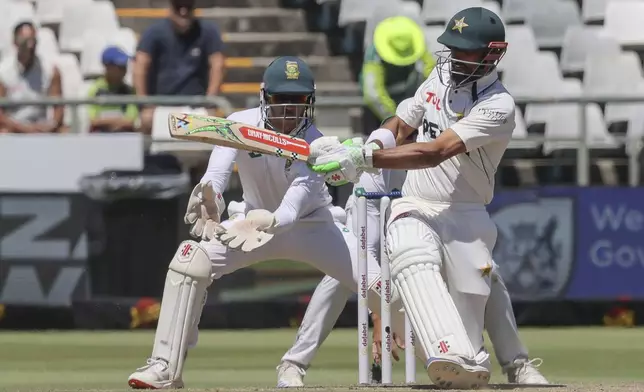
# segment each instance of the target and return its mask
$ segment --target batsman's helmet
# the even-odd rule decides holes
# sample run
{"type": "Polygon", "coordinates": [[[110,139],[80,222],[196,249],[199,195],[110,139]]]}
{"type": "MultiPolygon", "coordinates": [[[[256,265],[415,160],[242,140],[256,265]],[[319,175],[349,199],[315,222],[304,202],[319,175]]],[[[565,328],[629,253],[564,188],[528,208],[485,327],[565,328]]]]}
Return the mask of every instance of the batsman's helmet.
{"type": "Polygon", "coordinates": [[[447,48],[437,52],[439,77],[446,71],[451,74],[452,84],[461,85],[473,82],[493,71],[505,53],[507,46],[505,39],[505,30],[502,20],[493,12],[483,7],[472,7],[460,11],[450,19],[444,32],[436,40],[447,48]],[[481,52],[480,61],[465,61],[454,58],[452,51],[469,52],[481,52]]]}
{"type": "Polygon", "coordinates": [[[283,56],[275,59],[265,70],[260,90],[260,106],[263,120],[266,126],[272,129],[294,135],[301,133],[313,123],[314,115],[315,91],[315,83],[313,73],[307,64],[300,58],[293,56],[283,56]]]}

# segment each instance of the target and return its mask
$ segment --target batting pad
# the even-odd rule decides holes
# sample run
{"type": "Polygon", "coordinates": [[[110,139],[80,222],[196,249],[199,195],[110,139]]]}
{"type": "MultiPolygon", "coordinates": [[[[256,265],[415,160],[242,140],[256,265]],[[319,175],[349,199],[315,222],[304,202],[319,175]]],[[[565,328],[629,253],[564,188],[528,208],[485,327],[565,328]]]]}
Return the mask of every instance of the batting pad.
{"type": "Polygon", "coordinates": [[[440,273],[439,266],[432,264],[418,264],[407,267],[395,276],[395,283],[402,298],[417,337],[426,353],[431,357],[439,357],[449,355],[463,356],[474,359],[475,353],[459,315],[440,273]]]}
{"type": "Polygon", "coordinates": [[[462,321],[441,274],[442,255],[436,233],[426,223],[412,215],[396,218],[389,224],[387,232],[387,244],[391,266],[392,279],[403,302],[407,314],[413,327],[417,341],[428,357],[461,356],[473,359],[476,355],[462,321]]]}
{"type": "Polygon", "coordinates": [[[170,264],[166,278],[158,324],[155,337],[155,343],[152,356],[165,359],[168,363],[171,381],[180,380],[186,355],[188,348],[196,344],[197,336],[197,329],[207,294],[207,289],[211,283],[211,263],[206,251],[195,242],[189,240],[181,243],[170,264]]]}

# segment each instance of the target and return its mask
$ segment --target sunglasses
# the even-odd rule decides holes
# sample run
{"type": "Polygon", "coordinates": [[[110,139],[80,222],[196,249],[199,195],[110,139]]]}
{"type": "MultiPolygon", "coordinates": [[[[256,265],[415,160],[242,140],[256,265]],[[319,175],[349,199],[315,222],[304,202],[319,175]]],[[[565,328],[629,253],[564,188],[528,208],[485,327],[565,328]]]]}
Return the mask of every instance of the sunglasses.
{"type": "Polygon", "coordinates": [[[290,95],[281,94],[277,95],[268,95],[268,102],[271,104],[305,104],[309,102],[309,95],[290,95]]]}

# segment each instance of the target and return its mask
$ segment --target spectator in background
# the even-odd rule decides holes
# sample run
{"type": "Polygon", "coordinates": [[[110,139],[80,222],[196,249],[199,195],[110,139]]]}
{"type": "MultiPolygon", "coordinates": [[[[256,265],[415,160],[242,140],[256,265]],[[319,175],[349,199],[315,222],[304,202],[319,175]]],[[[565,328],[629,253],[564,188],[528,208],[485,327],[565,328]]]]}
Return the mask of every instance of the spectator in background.
{"type": "MultiPolygon", "coordinates": [[[[16,51],[7,53],[0,63],[0,97],[15,101],[41,99],[45,97],[62,97],[62,84],[60,72],[56,66],[36,56],[36,30],[32,22],[22,22],[15,26],[13,36],[16,51]]],[[[30,105],[20,105],[22,106],[8,107],[0,110],[0,133],[42,133],[61,132],[63,127],[64,106],[54,106],[52,118],[48,118],[48,111],[46,106],[30,105]]]]}
{"type": "Polygon", "coordinates": [[[404,16],[394,16],[384,20],[375,27],[371,46],[366,47],[360,80],[360,84],[364,101],[367,106],[363,112],[363,133],[367,135],[379,128],[382,121],[394,115],[398,104],[406,98],[414,95],[417,89],[428,76],[436,64],[431,53],[427,50],[425,38],[422,28],[413,20],[404,16]]]}
{"type": "MultiPolygon", "coordinates": [[[[102,62],[105,67],[105,72],[104,76],[97,79],[90,89],[88,95],[90,98],[102,96],[115,95],[134,95],[134,89],[125,83],[124,79],[127,72],[130,56],[121,49],[114,46],[109,46],[102,52],[102,62]]],[[[139,124],[138,109],[136,105],[105,106],[99,105],[89,105],[89,116],[91,121],[90,132],[132,132],[137,130],[139,124]]]]}
{"type": "MultiPolygon", "coordinates": [[[[223,43],[217,26],[213,23],[195,18],[195,0],[171,0],[170,17],[151,25],[143,34],[136,55],[134,77],[134,86],[138,96],[159,95],[203,95],[214,96],[219,94],[223,78],[224,66],[223,43]]],[[[154,107],[148,105],[142,108],[141,117],[142,127],[146,133],[151,131],[154,107]]]]}

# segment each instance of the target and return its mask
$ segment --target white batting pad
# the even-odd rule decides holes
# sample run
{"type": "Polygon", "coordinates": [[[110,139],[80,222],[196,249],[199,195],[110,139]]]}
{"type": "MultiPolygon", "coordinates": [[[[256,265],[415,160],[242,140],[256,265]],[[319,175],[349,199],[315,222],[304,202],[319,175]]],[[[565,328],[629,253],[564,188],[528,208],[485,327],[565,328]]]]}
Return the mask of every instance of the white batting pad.
{"type": "Polygon", "coordinates": [[[470,342],[463,324],[440,273],[439,266],[432,264],[417,264],[403,269],[393,278],[403,300],[406,309],[409,313],[412,324],[423,349],[432,357],[452,355],[459,355],[474,359],[475,353],[470,342]]]}
{"type": "Polygon", "coordinates": [[[461,356],[473,359],[476,355],[460,317],[440,272],[442,255],[436,240],[437,236],[430,227],[420,220],[413,217],[403,217],[391,222],[388,228],[387,243],[391,265],[392,278],[403,303],[414,330],[417,341],[428,357],[461,356]]]}
{"type": "Polygon", "coordinates": [[[195,242],[189,240],[181,243],[170,264],[166,279],[152,357],[164,358],[168,361],[171,381],[181,380],[182,372],[187,349],[196,344],[198,325],[206,298],[207,290],[211,283],[211,263],[206,251],[195,242]]]}

